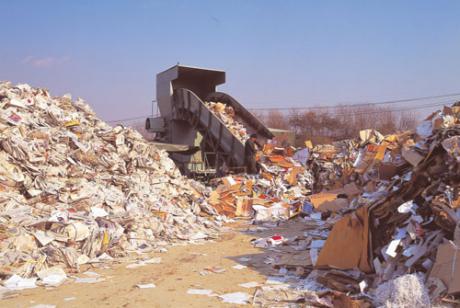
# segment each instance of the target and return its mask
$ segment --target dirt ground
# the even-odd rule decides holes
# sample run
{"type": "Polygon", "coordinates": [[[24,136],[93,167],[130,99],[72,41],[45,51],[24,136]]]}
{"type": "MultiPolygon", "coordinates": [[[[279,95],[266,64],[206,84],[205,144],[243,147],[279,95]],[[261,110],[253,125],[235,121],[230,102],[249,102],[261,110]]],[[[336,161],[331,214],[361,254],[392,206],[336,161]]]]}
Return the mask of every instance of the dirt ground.
{"type": "Polygon", "coordinates": [[[75,283],[72,279],[68,280],[62,285],[56,288],[38,288],[20,291],[11,298],[0,300],[0,307],[29,307],[40,304],[56,305],[58,307],[98,307],[102,306],[119,307],[234,307],[234,304],[225,304],[217,297],[209,297],[205,295],[193,295],[187,294],[187,289],[210,289],[219,294],[238,292],[245,292],[252,295],[256,289],[242,288],[239,284],[253,281],[261,283],[266,281],[267,277],[277,271],[270,265],[266,265],[263,261],[271,252],[252,247],[250,239],[278,234],[289,236],[302,231],[302,225],[298,223],[284,224],[290,227],[279,227],[256,233],[246,232],[249,226],[245,223],[239,223],[232,226],[228,232],[224,232],[219,239],[213,242],[197,245],[176,246],[170,248],[167,252],[150,254],[154,257],[161,257],[161,263],[148,265],[132,269],[125,268],[128,263],[116,264],[109,264],[109,268],[90,268],[89,270],[100,274],[106,281],[89,284],[85,283],[75,283]],[[225,268],[225,272],[221,273],[200,274],[204,269],[212,266],[225,268]],[[138,289],[135,284],[153,283],[157,287],[152,289],[138,289]],[[247,265],[244,269],[234,269],[233,266],[238,264],[247,265]],[[251,261],[239,261],[240,257],[249,257],[251,261]]]}

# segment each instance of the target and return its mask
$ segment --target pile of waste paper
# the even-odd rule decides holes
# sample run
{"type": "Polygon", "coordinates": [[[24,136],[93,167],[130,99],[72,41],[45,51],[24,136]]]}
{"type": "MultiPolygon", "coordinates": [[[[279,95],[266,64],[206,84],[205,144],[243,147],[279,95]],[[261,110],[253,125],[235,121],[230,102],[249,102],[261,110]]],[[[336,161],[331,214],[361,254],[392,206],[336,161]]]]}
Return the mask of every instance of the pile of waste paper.
{"type": "MultiPolygon", "coordinates": [[[[293,238],[285,239],[276,247],[277,251],[286,251],[275,266],[280,267],[280,279],[288,283],[286,287],[265,285],[256,293],[255,302],[264,305],[273,305],[282,302],[296,302],[333,307],[337,306],[358,307],[382,306],[389,307],[421,307],[441,302],[452,307],[459,305],[460,283],[460,167],[460,102],[433,114],[419,125],[416,131],[387,136],[382,136],[374,131],[361,132],[361,141],[353,168],[355,187],[344,187],[340,190],[323,192],[309,196],[313,211],[299,218],[305,226],[305,232],[293,238]],[[300,250],[304,259],[298,256],[300,250]]],[[[274,246],[274,241],[258,239],[254,245],[274,246]]]]}
{"type": "MultiPolygon", "coordinates": [[[[358,176],[353,165],[358,157],[360,143],[350,140],[327,145],[319,145],[310,149],[306,148],[298,150],[292,147],[281,148],[267,143],[256,157],[260,168],[259,175],[255,176],[243,174],[231,175],[215,180],[212,184],[215,188],[209,197],[208,201],[219,213],[228,217],[248,217],[253,218],[257,221],[279,220],[292,218],[302,212],[310,213],[313,207],[325,209],[330,209],[330,204],[321,205],[327,201],[333,201],[333,203],[342,203],[342,207],[348,207],[348,201],[343,206],[343,198],[349,201],[361,193],[361,189],[356,185],[358,176]]],[[[367,177],[367,171],[362,173],[367,177]]]]}
{"type": "Polygon", "coordinates": [[[72,100],[70,96],[51,97],[48,91],[23,84],[15,86],[8,82],[1,82],[0,90],[0,278],[5,286],[13,289],[27,283],[26,277],[33,277],[56,264],[71,270],[78,270],[81,265],[126,255],[130,252],[148,252],[178,241],[196,241],[216,237],[221,224],[220,218],[212,207],[207,204],[204,195],[206,188],[197,182],[184,178],[164,151],[160,151],[146,141],[134,130],[120,126],[112,127],[101,121],[82,99],[72,100]]]}
{"type": "MultiPolygon", "coordinates": [[[[283,149],[266,146],[259,156],[260,172],[259,176],[231,175],[219,180],[208,201],[221,214],[232,217],[249,217],[262,224],[289,219],[304,221],[306,231],[292,239],[264,238],[254,241],[254,246],[281,251],[286,247],[285,258],[278,259],[275,265],[281,269],[280,276],[287,280],[297,278],[295,287],[298,297],[286,298],[289,303],[293,298],[304,302],[332,307],[337,304],[356,305],[419,306],[442,299],[446,302],[460,304],[455,298],[460,292],[460,258],[456,257],[460,248],[460,103],[432,114],[414,130],[385,136],[371,129],[361,131],[358,138],[297,150],[290,148],[283,149]]],[[[263,306],[276,304],[262,298],[273,291],[275,300],[286,296],[286,290],[274,291],[273,286],[264,286],[254,300],[263,306]]],[[[292,283],[289,288],[292,293],[292,283]]]]}
{"type": "Polygon", "coordinates": [[[301,212],[310,212],[312,208],[322,211],[342,209],[348,207],[349,202],[364,191],[374,191],[381,181],[386,180],[401,169],[409,166],[399,153],[401,144],[395,141],[395,136],[384,137],[374,130],[366,130],[361,132],[360,139],[343,141],[296,150],[292,147],[281,148],[269,143],[265,144],[262,151],[256,156],[260,170],[258,177],[244,174],[231,175],[213,182],[214,189],[208,201],[220,214],[230,217],[250,217],[258,221],[286,219],[291,218],[301,212]],[[387,156],[382,157],[382,150],[389,151],[387,156]]]}
{"type": "Polygon", "coordinates": [[[236,119],[235,111],[232,107],[220,102],[205,102],[205,104],[224,124],[237,139],[244,143],[248,138],[249,140],[249,135],[245,126],[236,119]]]}
{"type": "Polygon", "coordinates": [[[306,149],[298,151],[297,155],[303,151],[309,151],[307,166],[313,174],[314,178],[314,183],[312,188],[313,192],[320,192],[324,190],[337,189],[348,183],[352,182],[351,177],[354,171],[353,164],[357,157],[359,152],[359,142],[354,140],[345,140],[332,143],[333,144],[323,144],[317,145],[310,150],[306,149]]]}
{"type": "Polygon", "coordinates": [[[304,205],[306,195],[311,194],[313,179],[312,174],[300,163],[292,158],[292,149],[276,148],[266,144],[258,159],[260,169],[260,175],[254,176],[244,174],[227,176],[218,180],[214,183],[215,189],[211,192],[208,202],[216,209],[219,214],[229,217],[242,217],[253,218],[257,221],[263,221],[283,219],[287,219],[298,214],[304,205]]]}

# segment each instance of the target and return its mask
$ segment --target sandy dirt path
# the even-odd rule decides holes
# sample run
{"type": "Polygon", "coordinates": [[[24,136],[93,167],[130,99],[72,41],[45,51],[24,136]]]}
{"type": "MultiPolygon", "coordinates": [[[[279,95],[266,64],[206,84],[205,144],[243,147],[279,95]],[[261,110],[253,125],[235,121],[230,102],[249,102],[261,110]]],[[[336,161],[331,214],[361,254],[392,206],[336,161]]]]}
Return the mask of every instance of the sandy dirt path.
{"type": "Polygon", "coordinates": [[[111,264],[109,269],[89,268],[107,280],[93,284],[77,283],[70,280],[57,288],[39,288],[20,291],[17,295],[8,299],[0,300],[0,307],[30,307],[40,304],[56,305],[58,307],[207,307],[234,307],[235,305],[225,304],[217,297],[210,297],[202,295],[190,295],[186,293],[189,288],[202,289],[210,289],[219,294],[235,292],[245,292],[252,295],[256,289],[248,289],[237,285],[252,281],[261,283],[266,281],[268,275],[275,273],[271,265],[264,264],[264,259],[270,252],[252,247],[250,240],[257,237],[270,236],[276,233],[286,236],[292,235],[301,230],[301,225],[290,225],[288,229],[280,227],[257,233],[246,233],[247,225],[243,224],[238,224],[229,231],[222,234],[220,239],[213,242],[200,245],[191,245],[171,247],[166,253],[154,253],[151,257],[161,257],[161,264],[152,264],[132,269],[125,268],[128,263],[118,264],[111,264]],[[226,272],[200,275],[203,269],[214,266],[225,268],[226,272]],[[135,284],[155,283],[156,289],[138,289],[135,284]],[[239,270],[232,267],[238,264],[245,264],[247,268],[239,270]],[[250,257],[250,261],[238,261],[242,257],[250,257]]]}

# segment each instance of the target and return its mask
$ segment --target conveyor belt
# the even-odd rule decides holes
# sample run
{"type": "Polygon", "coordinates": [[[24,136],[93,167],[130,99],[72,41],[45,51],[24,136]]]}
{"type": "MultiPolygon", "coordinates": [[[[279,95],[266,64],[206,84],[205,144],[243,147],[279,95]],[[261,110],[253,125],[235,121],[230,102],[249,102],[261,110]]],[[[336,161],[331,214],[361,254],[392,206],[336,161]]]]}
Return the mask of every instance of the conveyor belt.
{"type": "Polygon", "coordinates": [[[215,116],[213,112],[209,110],[201,99],[190,90],[181,88],[174,91],[173,119],[178,120],[187,121],[206,138],[211,138],[215,146],[219,148],[220,152],[225,153],[223,159],[230,165],[242,166],[244,163],[244,146],[242,142],[231,133],[231,132],[219,118],[215,116]]]}

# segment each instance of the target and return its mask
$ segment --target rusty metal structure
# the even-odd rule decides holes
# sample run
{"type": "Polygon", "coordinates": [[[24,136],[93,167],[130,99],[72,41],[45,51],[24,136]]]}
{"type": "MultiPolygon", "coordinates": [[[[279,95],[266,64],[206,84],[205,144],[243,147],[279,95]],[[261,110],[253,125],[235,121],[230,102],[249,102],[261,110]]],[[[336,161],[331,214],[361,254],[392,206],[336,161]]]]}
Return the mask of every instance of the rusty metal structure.
{"type": "MultiPolygon", "coordinates": [[[[271,139],[273,135],[264,125],[241,104],[237,100],[225,93],[216,91],[216,87],[225,83],[225,71],[214,70],[180,65],[176,65],[158,74],[156,79],[157,93],[157,100],[160,116],[156,117],[151,117],[146,120],[146,130],[155,133],[157,142],[193,146],[198,132],[203,137],[199,147],[206,163],[205,169],[219,170],[221,166],[225,166],[236,171],[244,171],[244,144],[230,132],[223,122],[210,111],[203,102],[208,101],[221,102],[233,107],[237,120],[244,124],[249,133],[258,133],[259,142],[265,143],[267,139],[271,139]]],[[[183,172],[187,172],[192,153],[171,153],[172,158],[183,172]]]]}

